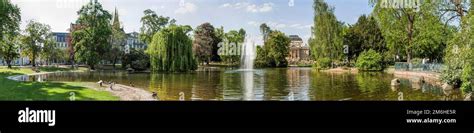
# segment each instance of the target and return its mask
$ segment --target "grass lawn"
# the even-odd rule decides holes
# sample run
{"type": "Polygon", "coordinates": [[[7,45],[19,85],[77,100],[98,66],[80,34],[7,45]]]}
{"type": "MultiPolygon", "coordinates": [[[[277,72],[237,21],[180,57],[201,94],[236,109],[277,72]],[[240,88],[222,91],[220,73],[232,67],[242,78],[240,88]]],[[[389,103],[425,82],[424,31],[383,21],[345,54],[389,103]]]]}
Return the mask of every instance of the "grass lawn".
{"type": "MultiPolygon", "coordinates": [[[[75,92],[74,93],[75,100],[118,100],[119,98],[106,91],[100,91],[84,87],[82,87],[81,82],[20,82],[7,79],[8,76],[27,74],[31,74],[36,73],[30,68],[23,68],[15,67],[12,69],[8,69],[5,67],[0,67],[0,100],[11,100],[18,101],[31,100],[35,101],[39,100],[56,101],[65,101],[70,100],[71,92],[75,92]]],[[[47,67],[43,67],[38,69],[42,72],[68,71],[71,69],[65,68],[47,67]]],[[[85,70],[85,68],[81,68],[78,70],[85,70]]]]}

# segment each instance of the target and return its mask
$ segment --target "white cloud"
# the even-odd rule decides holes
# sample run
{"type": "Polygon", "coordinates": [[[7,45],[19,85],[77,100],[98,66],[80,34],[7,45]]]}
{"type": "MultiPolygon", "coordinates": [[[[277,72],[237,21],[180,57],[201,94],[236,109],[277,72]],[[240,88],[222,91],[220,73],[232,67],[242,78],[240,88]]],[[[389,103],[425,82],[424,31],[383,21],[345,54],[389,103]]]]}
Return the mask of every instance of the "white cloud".
{"type": "Polygon", "coordinates": [[[228,3],[226,3],[221,5],[220,8],[228,8],[239,9],[243,9],[247,12],[256,13],[260,13],[269,12],[273,10],[274,3],[264,3],[261,5],[251,4],[247,2],[239,2],[234,4],[228,3]]]}
{"type": "Polygon", "coordinates": [[[196,11],[197,10],[197,6],[196,5],[192,3],[187,2],[185,3],[184,4],[179,6],[179,8],[175,10],[176,15],[177,14],[181,14],[192,13],[196,11]]]}
{"type": "Polygon", "coordinates": [[[258,22],[254,21],[249,21],[248,24],[254,26],[259,26],[260,24],[258,22]]]}
{"type": "Polygon", "coordinates": [[[281,29],[286,28],[303,29],[307,29],[311,28],[312,25],[310,24],[305,25],[296,23],[297,24],[290,24],[275,22],[270,21],[266,22],[258,22],[254,21],[250,21],[246,24],[248,24],[252,26],[257,27],[261,25],[262,23],[266,23],[270,28],[281,29]]]}

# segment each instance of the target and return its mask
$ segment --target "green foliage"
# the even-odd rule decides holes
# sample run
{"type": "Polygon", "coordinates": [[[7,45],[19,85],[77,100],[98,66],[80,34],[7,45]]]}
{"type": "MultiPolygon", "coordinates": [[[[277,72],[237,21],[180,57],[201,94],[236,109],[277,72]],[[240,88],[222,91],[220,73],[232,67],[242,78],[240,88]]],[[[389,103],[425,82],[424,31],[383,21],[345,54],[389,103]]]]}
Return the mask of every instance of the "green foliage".
{"type": "Polygon", "coordinates": [[[215,34],[214,32],[215,30],[213,26],[209,23],[205,23],[200,25],[194,30],[193,51],[195,55],[195,56],[201,64],[205,62],[209,63],[210,62],[212,54],[213,54],[214,46],[217,47],[215,34]]]}
{"type": "Polygon", "coordinates": [[[257,47],[257,51],[256,64],[257,67],[285,67],[289,64],[288,63],[286,59],[289,53],[289,50],[290,38],[288,37],[283,33],[279,31],[271,31],[273,32],[269,33],[268,39],[263,47],[257,47]]]}
{"type": "Polygon", "coordinates": [[[270,28],[266,23],[262,23],[260,26],[260,31],[263,37],[263,42],[265,43],[268,38],[268,37],[272,30],[270,28]]]}
{"type": "Polygon", "coordinates": [[[12,4],[9,0],[0,0],[0,57],[2,57],[7,64],[9,69],[10,67],[11,69],[11,62],[15,59],[19,57],[19,52],[18,54],[17,50],[19,47],[19,26],[21,21],[20,10],[17,6],[12,4]]]}
{"type": "Polygon", "coordinates": [[[356,24],[353,25],[348,28],[344,35],[344,45],[348,45],[349,47],[349,60],[353,60],[357,59],[357,58],[361,52],[371,49],[375,50],[379,53],[383,53],[387,50],[383,36],[379,27],[376,20],[371,16],[368,17],[364,15],[363,15],[361,16],[360,16],[356,24]]]}
{"type": "Polygon", "coordinates": [[[8,34],[4,35],[4,40],[0,40],[0,55],[5,61],[10,69],[12,68],[11,66],[11,62],[15,59],[19,57],[18,49],[20,45],[19,39],[20,37],[20,35],[13,33],[15,34],[8,34]]]}
{"type": "Polygon", "coordinates": [[[108,51],[107,56],[107,60],[111,61],[112,64],[114,69],[115,69],[115,65],[120,58],[124,55],[124,46],[126,45],[126,41],[127,37],[125,32],[121,26],[120,24],[119,15],[117,10],[116,8],[114,15],[112,26],[111,43],[111,50],[108,51]]]}
{"type": "Polygon", "coordinates": [[[150,44],[153,38],[155,33],[156,33],[162,29],[170,25],[174,25],[176,21],[177,20],[171,19],[168,17],[158,16],[155,11],[151,10],[152,9],[148,9],[144,11],[144,15],[141,19],[142,26],[140,29],[139,39],[147,44],[150,44]]]}
{"type": "Polygon", "coordinates": [[[22,52],[21,54],[28,57],[33,67],[36,67],[36,60],[38,56],[42,50],[42,44],[47,44],[45,45],[52,43],[51,39],[52,35],[51,33],[50,26],[45,24],[43,24],[32,20],[30,21],[29,21],[26,27],[25,32],[26,33],[21,39],[22,44],[21,45],[22,52]]]}
{"type": "Polygon", "coordinates": [[[215,28],[214,34],[215,34],[214,36],[215,38],[212,48],[211,61],[215,61],[217,62],[221,61],[221,57],[219,55],[219,45],[221,42],[222,44],[225,39],[225,34],[224,29],[222,26],[219,28],[215,28]]]}
{"type": "Polygon", "coordinates": [[[462,83],[461,86],[461,90],[464,92],[468,93],[473,91],[472,88],[472,82],[473,74],[473,70],[471,65],[466,65],[463,69],[462,75],[461,78],[462,83]]]}
{"type": "Polygon", "coordinates": [[[174,26],[174,25],[163,29],[154,35],[152,42],[146,52],[150,55],[150,59],[152,71],[180,72],[188,71],[197,69],[197,61],[194,59],[192,51],[192,41],[185,32],[186,28],[181,26],[174,26]]]}
{"type": "Polygon", "coordinates": [[[126,54],[122,57],[122,67],[128,68],[127,67],[129,66],[134,69],[137,70],[146,70],[150,65],[150,59],[148,55],[146,54],[144,50],[140,49],[136,49],[132,48],[131,50],[130,48],[130,53],[126,54]]]}
{"type": "Polygon", "coordinates": [[[42,49],[40,53],[40,57],[47,62],[45,63],[48,64],[52,61],[59,59],[62,54],[61,48],[60,50],[58,47],[56,41],[52,38],[48,38],[44,43],[42,49]]]}
{"type": "Polygon", "coordinates": [[[373,13],[379,23],[382,30],[382,33],[385,39],[390,52],[390,53],[398,55],[405,51],[405,57],[400,57],[406,59],[409,63],[412,57],[431,58],[432,60],[439,59],[442,57],[443,50],[447,40],[446,38],[449,32],[445,32],[446,28],[442,22],[440,16],[442,16],[438,10],[439,5],[439,1],[433,0],[425,0],[418,9],[410,8],[383,8],[380,1],[371,0],[375,6],[373,13]]]}
{"type": "Polygon", "coordinates": [[[470,82],[472,80],[472,76],[467,75],[472,74],[472,70],[468,70],[468,66],[469,67],[473,66],[473,51],[472,46],[473,46],[472,42],[474,42],[474,34],[471,32],[474,28],[473,23],[474,25],[474,17],[472,17],[472,13],[470,13],[470,16],[465,17],[468,19],[463,19],[460,31],[454,35],[454,36],[448,43],[448,45],[445,51],[444,58],[445,69],[443,71],[441,77],[443,81],[455,87],[459,87],[463,86],[464,88],[468,87],[466,82],[470,82]]]}
{"type": "Polygon", "coordinates": [[[327,57],[322,57],[324,58],[319,58],[316,63],[316,68],[321,69],[327,69],[332,67],[332,63],[331,59],[327,57]]]}
{"type": "Polygon", "coordinates": [[[245,30],[241,29],[238,31],[234,30],[230,30],[229,32],[224,34],[224,42],[220,48],[225,50],[223,53],[222,49],[220,53],[219,51],[219,55],[224,62],[231,64],[236,64],[240,63],[241,55],[240,55],[242,44],[243,42],[244,44],[246,34],[245,30]]]}
{"type": "Polygon", "coordinates": [[[3,38],[5,34],[11,34],[18,31],[19,30],[20,20],[21,22],[20,10],[18,6],[11,3],[10,0],[0,0],[0,39],[4,40],[3,39],[5,38],[3,38]]]}
{"type": "Polygon", "coordinates": [[[380,71],[384,69],[384,65],[382,64],[383,60],[382,56],[374,50],[370,49],[370,50],[362,52],[358,58],[356,63],[356,67],[360,70],[365,71],[380,71]]]}
{"type": "Polygon", "coordinates": [[[107,11],[103,9],[101,4],[96,1],[95,2],[91,1],[80,9],[78,12],[79,17],[76,22],[76,23],[82,27],[82,28],[75,30],[72,34],[73,41],[75,52],[75,58],[79,61],[83,62],[90,66],[91,69],[95,69],[95,65],[99,63],[106,55],[111,48],[110,42],[110,38],[112,34],[112,30],[110,22],[112,15],[107,11]]]}
{"type": "Polygon", "coordinates": [[[329,58],[332,60],[341,60],[343,55],[343,45],[342,47],[343,41],[343,23],[339,22],[334,14],[334,8],[330,6],[322,0],[315,0],[313,5],[315,14],[314,19],[314,25],[312,28],[312,36],[315,38],[311,38],[310,45],[312,53],[314,59],[325,58],[329,58]]]}

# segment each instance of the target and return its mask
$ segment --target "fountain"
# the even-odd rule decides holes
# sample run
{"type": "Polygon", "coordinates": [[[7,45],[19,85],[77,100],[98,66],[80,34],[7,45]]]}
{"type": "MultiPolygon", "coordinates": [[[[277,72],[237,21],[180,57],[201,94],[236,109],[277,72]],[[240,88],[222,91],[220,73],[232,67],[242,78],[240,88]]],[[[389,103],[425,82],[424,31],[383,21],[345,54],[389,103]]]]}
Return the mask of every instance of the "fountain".
{"type": "MultiPolygon", "coordinates": [[[[252,70],[254,66],[254,61],[256,57],[256,53],[255,46],[256,48],[254,41],[250,39],[246,39],[245,43],[243,45],[242,43],[241,54],[241,69],[246,70],[252,70]]],[[[248,36],[245,38],[249,38],[248,36]]]]}

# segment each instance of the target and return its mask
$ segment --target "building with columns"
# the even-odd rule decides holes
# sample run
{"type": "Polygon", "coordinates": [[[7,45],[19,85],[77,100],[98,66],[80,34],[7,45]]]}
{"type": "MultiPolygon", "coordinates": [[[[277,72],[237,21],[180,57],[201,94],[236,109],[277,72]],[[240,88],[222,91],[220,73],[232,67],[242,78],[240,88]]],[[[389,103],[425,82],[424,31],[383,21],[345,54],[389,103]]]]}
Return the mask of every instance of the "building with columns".
{"type": "Polygon", "coordinates": [[[302,39],[297,35],[290,35],[289,37],[291,41],[290,44],[289,48],[290,48],[287,60],[289,63],[290,64],[295,64],[303,60],[310,60],[310,50],[309,46],[305,45],[302,39]]]}

